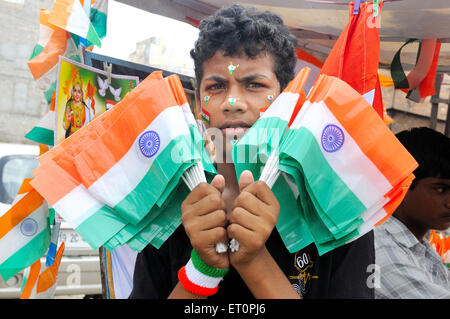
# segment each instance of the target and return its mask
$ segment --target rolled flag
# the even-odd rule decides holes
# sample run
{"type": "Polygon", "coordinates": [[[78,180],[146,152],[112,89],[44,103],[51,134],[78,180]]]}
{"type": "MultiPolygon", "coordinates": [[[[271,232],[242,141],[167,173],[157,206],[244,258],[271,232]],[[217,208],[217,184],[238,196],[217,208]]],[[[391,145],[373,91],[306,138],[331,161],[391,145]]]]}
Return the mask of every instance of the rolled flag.
{"type": "Polygon", "coordinates": [[[280,151],[280,169],[296,166],[298,174],[305,182],[298,181],[300,193],[304,195],[303,207],[309,208],[309,221],[315,219],[314,226],[321,226],[322,232],[312,231],[316,244],[324,244],[328,242],[328,246],[318,247],[320,255],[348,241],[361,233],[357,230],[366,221],[376,224],[370,217],[377,216],[375,220],[379,222],[384,215],[378,212],[389,203],[392,190],[404,186],[405,182],[417,166],[416,162],[377,115],[364,98],[343,81],[335,77],[321,75],[309,95],[305,103],[287,132],[280,151]]]}
{"type": "Polygon", "coordinates": [[[53,7],[50,13],[49,22],[54,25],[69,32],[77,35],[89,41],[95,45],[101,48],[101,41],[95,29],[79,0],[55,0],[53,7]]]}
{"type": "Polygon", "coordinates": [[[59,268],[65,247],[65,243],[63,242],[56,253],[54,261],[50,266],[46,266],[42,268],[40,259],[35,262],[24,275],[24,280],[22,286],[20,299],[49,299],[53,298],[56,290],[58,274],[59,268]]]}
{"type": "Polygon", "coordinates": [[[47,204],[36,190],[31,187],[28,179],[25,179],[13,203],[11,208],[0,216],[0,274],[5,282],[17,273],[31,265],[45,254],[50,244],[50,227],[48,217],[49,213],[47,204]]]}

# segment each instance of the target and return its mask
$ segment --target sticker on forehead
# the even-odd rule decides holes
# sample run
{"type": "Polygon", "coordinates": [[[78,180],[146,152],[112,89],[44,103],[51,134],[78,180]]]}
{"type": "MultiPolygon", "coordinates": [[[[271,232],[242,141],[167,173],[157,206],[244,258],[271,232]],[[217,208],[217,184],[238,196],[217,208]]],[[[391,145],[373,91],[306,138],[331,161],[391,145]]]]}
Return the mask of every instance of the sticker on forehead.
{"type": "Polygon", "coordinates": [[[233,63],[231,61],[230,63],[227,68],[228,68],[228,70],[230,73],[231,75],[239,66],[239,64],[235,66],[236,65],[231,64],[233,63]]]}

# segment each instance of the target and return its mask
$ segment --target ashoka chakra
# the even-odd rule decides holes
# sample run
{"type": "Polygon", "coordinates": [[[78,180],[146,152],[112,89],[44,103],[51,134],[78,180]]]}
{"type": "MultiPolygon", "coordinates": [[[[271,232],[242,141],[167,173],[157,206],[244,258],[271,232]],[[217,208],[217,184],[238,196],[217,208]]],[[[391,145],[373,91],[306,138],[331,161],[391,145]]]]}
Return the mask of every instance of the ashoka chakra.
{"type": "Polygon", "coordinates": [[[37,221],[32,218],[27,218],[23,220],[20,225],[20,229],[21,233],[25,236],[34,236],[37,232],[38,228],[38,224],[37,221]]]}
{"type": "Polygon", "coordinates": [[[343,146],[344,142],[344,133],[342,129],[337,126],[333,124],[328,124],[324,129],[322,133],[321,139],[321,143],[324,150],[328,152],[334,152],[338,150],[343,146]]]}
{"type": "Polygon", "coordinates": [[[154,131],[147,131],[143,133],[139,139],[139,148],[144,156],[145,156],[149,158],[155,155],[158,151],[160,147],[160,138],[158,134],[154,131]]]}

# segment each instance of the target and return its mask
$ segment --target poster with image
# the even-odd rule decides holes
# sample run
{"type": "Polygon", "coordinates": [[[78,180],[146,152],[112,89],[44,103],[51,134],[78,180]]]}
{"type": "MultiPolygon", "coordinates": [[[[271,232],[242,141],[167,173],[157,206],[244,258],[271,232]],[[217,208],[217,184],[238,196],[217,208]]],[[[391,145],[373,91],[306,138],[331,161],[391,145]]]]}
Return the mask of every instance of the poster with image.
{"type": "Polygon", "coordinates": [[[56,94],[55,117],[55,146],[59,143],[122,100],[128,92],[129,92],[139,84],[139,77],[133,76],[110,74],[110,78],[105,71],[82,64],[73,61],[61,56],[59,61],[58,70],[56,94]]]}

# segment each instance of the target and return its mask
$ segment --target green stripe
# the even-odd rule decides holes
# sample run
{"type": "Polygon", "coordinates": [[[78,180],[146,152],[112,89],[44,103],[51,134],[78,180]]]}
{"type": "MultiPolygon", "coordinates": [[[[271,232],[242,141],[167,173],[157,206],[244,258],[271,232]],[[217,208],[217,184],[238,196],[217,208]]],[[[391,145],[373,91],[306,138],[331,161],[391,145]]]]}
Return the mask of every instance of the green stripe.
{"type": "Polygon", "coordinates": [[[89,25],[88,33],[86,37],[87,40],[91,42],[95,45],[97,45],[100,49],[101,45],[101,41],[97,33],[92,24],[91,22],[89,25]]]}
{"type": "Polygon", "coordinates": [[[289,123],[277,117],[269,117],[267,118],[262,118],[256,122],[233,148],[233,160],[238,180],[243,170],[251,170],[255,180],[260,178],[261,169],[274,148],[278,146],[283,135],[289,123]]]}
{"type": "Polygon", "coordinates": [[[35,57],[41,53],[44,48],[44,47],[40,46],[42,45],[36,44],[34,48],[31,56],[30,56],[29,60],[31,60],[35,57]]]}
{"type": "MultiPolygon", "coordinates": [[[[117,204],[114,208],[123,218],[133,224],[139,223],[160,198],[173,177],[184,163],[191,162],[191,137],[187,135],[177,136],[177,137],[170,141],[168,145],[160,152],[154,160],[151,167],[145,174],[137,186],[123,199],[117,204]],[[172,152],[177,149],[188,150],[179,155],[180,163],[175,163],[172,158],[172,152]]],[[[168,191],[164,193],[168,196],[168,191]]]]}
{"type": "Polygon", "coordinates": [[[26,134],[25,137],[26,138],[35,142],[39,143],[53,146],[54,144],[54,131],[49,129],[37,126],[36,126],[31,129],[31,131],[26,134]]]}
{"type": "Polygon", "coordinates": [[[56,91],[56,81],[54,81],[51,85],[49,89],[48,90],[44,92],[44,96],[46,100],[48,105],[52,104],[51,103],[52,97],[53,92],[56,91]]]}
{"type": "Polygon", "coordinates": [[[6,281],[19,272],[28,267],[32,265],[33,263],[44,255],[50,243],[50,228],[49,226],[37,235],[29,242],[24,246],[17,251],[13,255],[0,265],[0,274],[3,278],[4,281],[6,281]]]}
{"type": "Polygon", "coordinates": [[[127,223],[114,212],[109,206],[104,206],[98,210],[85,220],[75,229],[81,236],[93,249],[97,249],[101,246],[105,244],[108,240],[120,231],[127,223]]]}
{"type": "Polygon", "coordinates": [[[192,249],[191,254],[191,260],[194,266],[194,268],[203,274],[210,277],[219,278],[223,277],[228,273],[229,269],[230,268],[223,269],[212,267],[207,264],[202,260],[198,254],[195,249],[192,249]]]}
{"type": "Polygon", "coordinates": [[[310,131],[303,127],[297,130],[289,130],[285,138],[285,142],[280,151],[280,163],[290,157],[296,161],[300,171],[303,172],[304,176],[311,191],[315,196],[319,210],[325,212],[328,218],[339,228],[343,228],[348,225],[348,221],[355,220],[367,209],[356,196],[339,177],[331,167],[324,157],[314,136],[310,131]]]}
{"type": "Polygon", "coordinates": [[[100,39],[102,39],[106,36],[107,28],[107,16],[105,13],[94,8],[91,8],[90,15],[90,19],[100,39]]]}

